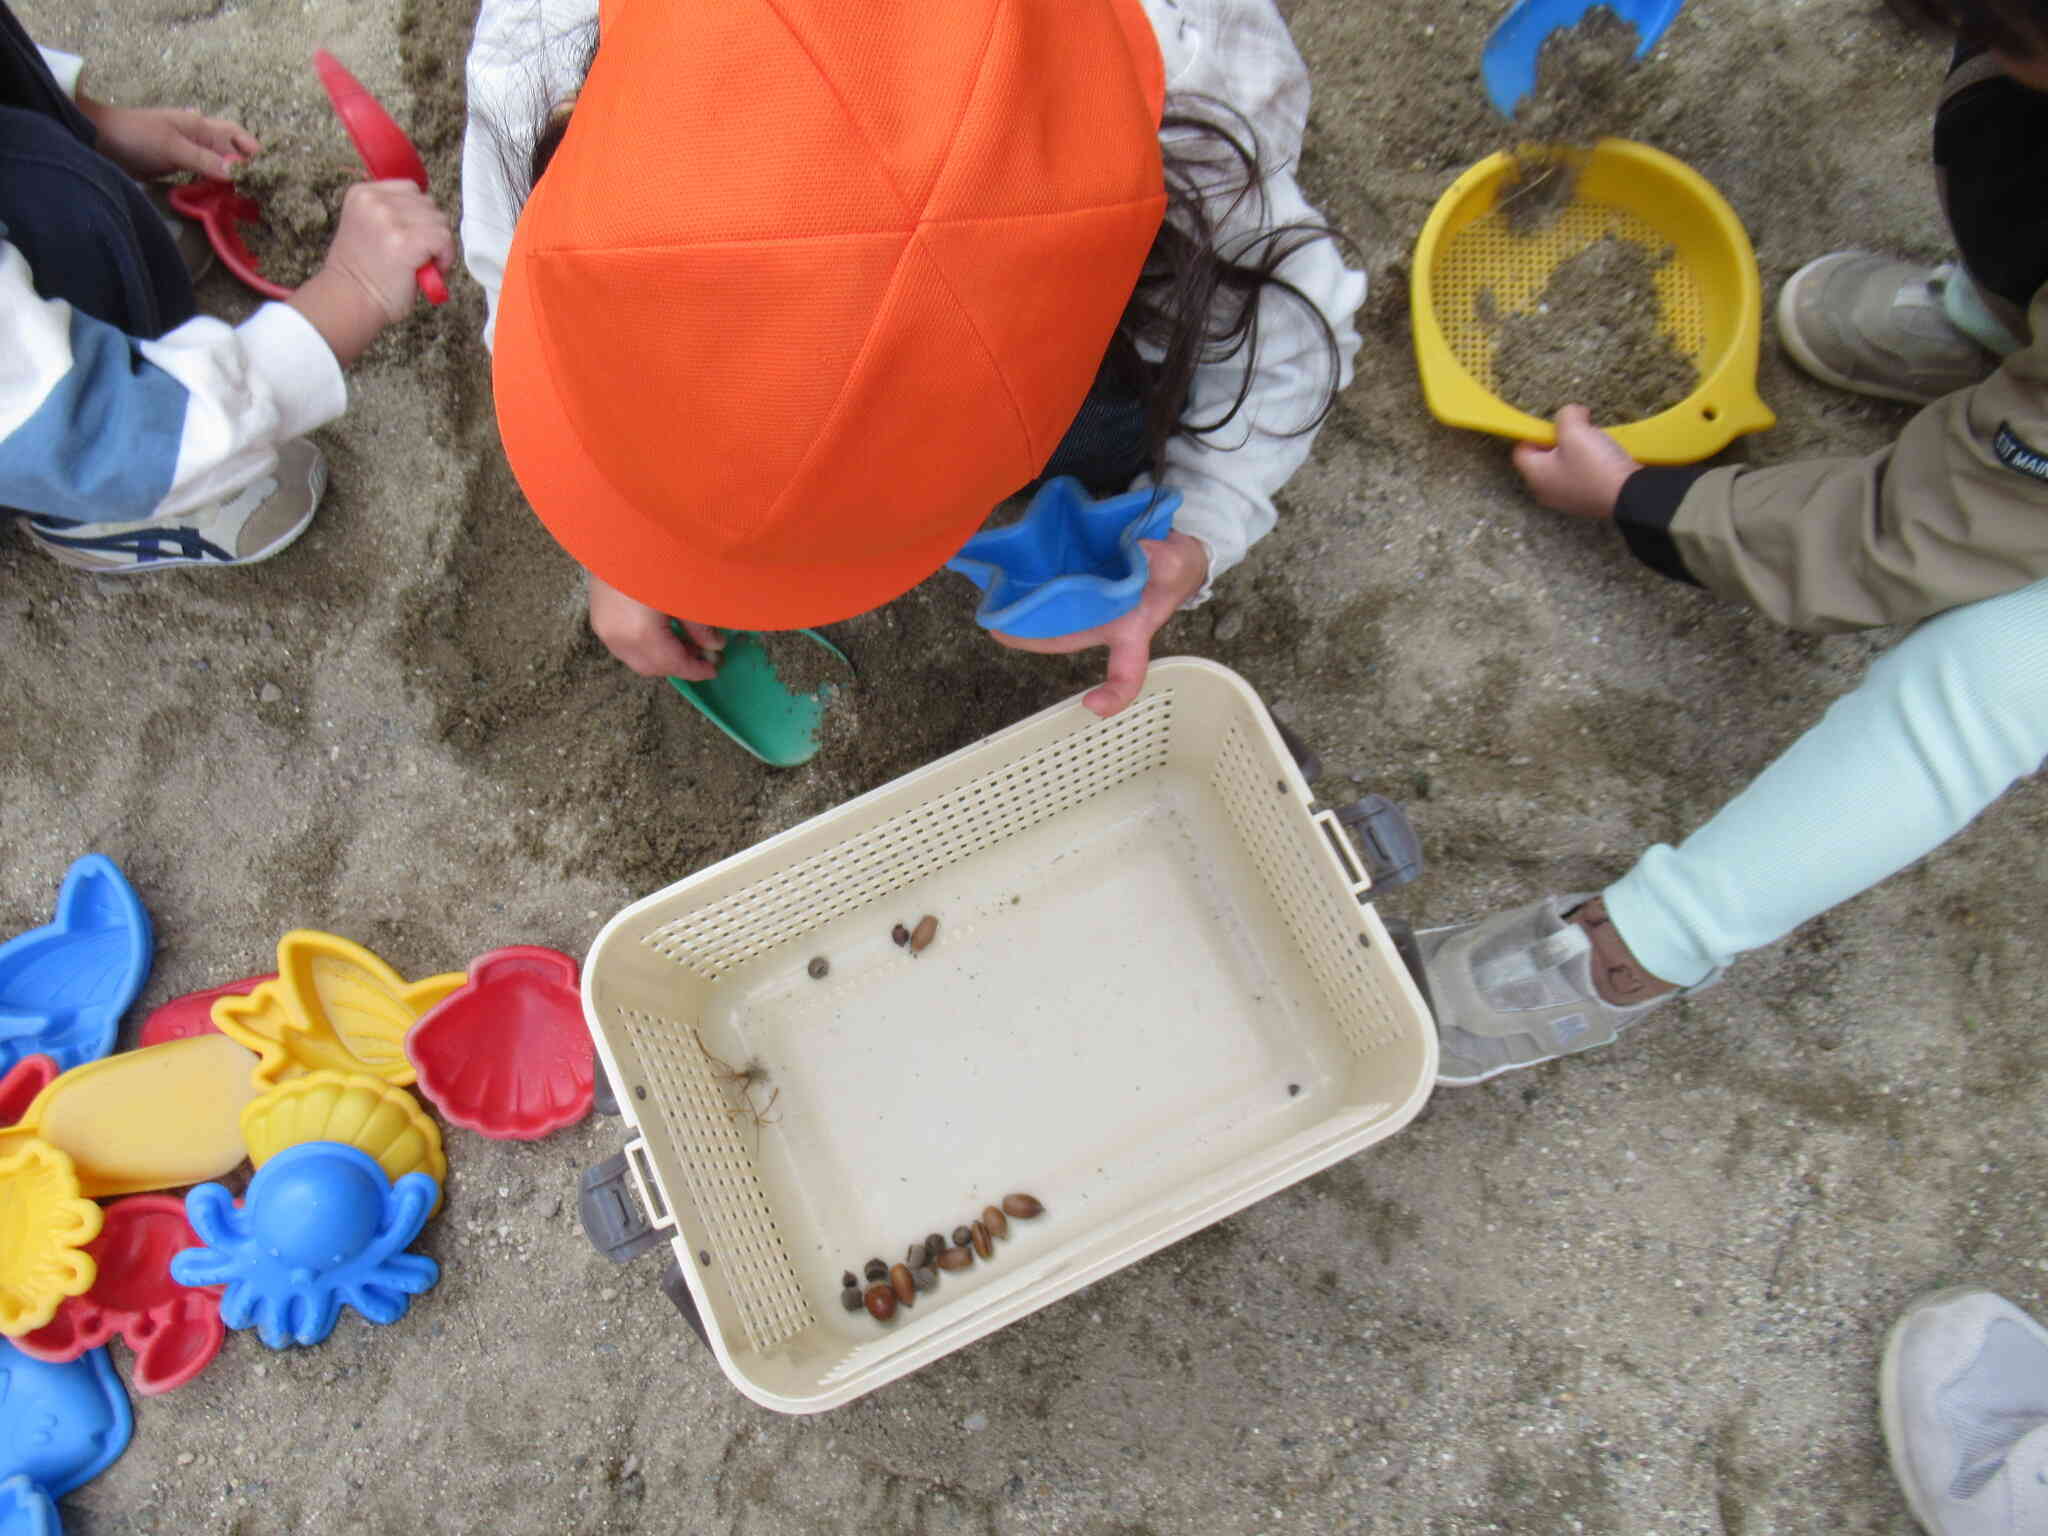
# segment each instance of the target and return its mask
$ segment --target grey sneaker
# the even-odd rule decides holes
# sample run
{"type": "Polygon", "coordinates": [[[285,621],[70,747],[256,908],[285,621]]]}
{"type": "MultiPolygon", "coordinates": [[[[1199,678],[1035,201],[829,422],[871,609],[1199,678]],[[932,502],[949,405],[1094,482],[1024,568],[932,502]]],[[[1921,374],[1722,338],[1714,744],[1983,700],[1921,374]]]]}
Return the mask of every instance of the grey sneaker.
{"type": "Polygon", "coordinates": [[[1943,305],[1942,290],[1955,271],[1951,266],[1928,268],[1862,252],[1834,252],[1807,264],[1787,279],[1777,302],[1777,324],[1781,341],[1797,363],[1812,376],[1844,390],[1922,405],[1983,380],[1996,366],[1997,357],[1955,326],[1943,305]]]}
{"type": "Polygon", "coordinates": [[[64,525],[30,519],[23,524],[30,540],[66,566],[104,574],[126,574],[186,565],[247,565],[264,561],[291,545],[311,523],[328,481],[324,459],[310,442],[298,438],[280,445],[276,470],[231,497],[172,519],[64,525]]]}
{"type": "Polygon", "coordinates": [[[1592,945],[1583,929],[1563,917],[1592,898],[1584,894],[1545,898],[1477,922],[1417,931],[1441,1043],[1437,1082],[1447,1085],[1472,1085],[1507,1071],[1613,1042],[1623,1028],[1671,997],[1689,995],[1717,981],[1719,972],[1694,987],[1664,994],[1625,1008],[1601,1000],[1593,984],[1592,945]]]}
{"type": "Polygon", "coordinates": [[[195,284],[210,271],[215,262],[215,255],[208,237],[200,223],[177,212],[169,201],[169,186],[160,182],[143,183],[145,193],[168,229],[191,281],[195,284]]]}
{"type": "Polygon", "coordinates": [[[2035,1536],[2048,1530],[2048,1331],[2002,1297],[1981,1289],[1955,1288],[1923,1296],[1892,1327],[1881,1365],[1879,1387],[1883,1429],[1894,1472],[1915,1517],[1931,1536],[2035,1536]]]}

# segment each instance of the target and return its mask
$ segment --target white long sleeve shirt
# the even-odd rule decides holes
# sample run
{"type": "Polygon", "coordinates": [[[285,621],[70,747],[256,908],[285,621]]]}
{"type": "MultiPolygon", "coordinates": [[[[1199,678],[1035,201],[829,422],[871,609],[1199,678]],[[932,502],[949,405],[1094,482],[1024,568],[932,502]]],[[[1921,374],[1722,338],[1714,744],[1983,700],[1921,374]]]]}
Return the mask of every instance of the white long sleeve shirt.
{"type": "MultiPolygon", "coordinates": [[[[1243,410],[1215,437],[1176,436],[1167,447],[1164,483],[1183,494],[1174,527],[1200,539],[1209,551],[1212,584],[1276,523],[1273,496],[1307,458],[1315,433],[1297,430],[1318,412],[1331,381],[1321,329],[1291,296],[1268,290],[1260,299],[1260,332],[1252,382],[1243,410]]],[[[523,192],[506,150],[533,127],[549,105],[572,99],[578,88],[597,0],[483,0],[467,65],[469,117],[464,146],[462,239],[465,263],[487,294],[486,345],[493,339],[499,294],[523,192]]],[[[1240,241],[1262,226],[1246,223],[1250,212],[1263,213],[1263,227],[1321,222],[1294,179],[1311,97],[1307,70],[1273,0],[1140,0],[1160,39],[1168,92],[1208,96],[1228,104],[1252,124],[1264,177],[1262,210],[1246,203],[1219,233],[1240,241]]],[[[1289,257],[1279,271],[1316,307],[1336,335],[1341,365],[1338,388],[1349,384],[1359,339],[1352,321],[1367,292],[1364,274],[1348,267],[1336,242],[1316,239],[1289,257]]],[[[1202,366],[1193,382],[1188,409],[1194,420],[1214,419],[1240,392],[1246,358],[1202,366]]],[[[1235,192],[1219,188],[1215,213],[1220,218],[1235,192]]]]}
{"type": "MultiPolygon", "coordinates": [[[[236,492],[272,470],[278,444],[339,416],[347,400],[341,369],[318,331],[287,304],[266,304],[239,327],[198,316],[153,341],[136,338],[39,293],[28,262],[0,225],[0,506],[72,522],[115,522],[174,516],[236,492]]],[[[41,50],[62,88],[74,95],[81,67],[76,55],[41,50]]]]}

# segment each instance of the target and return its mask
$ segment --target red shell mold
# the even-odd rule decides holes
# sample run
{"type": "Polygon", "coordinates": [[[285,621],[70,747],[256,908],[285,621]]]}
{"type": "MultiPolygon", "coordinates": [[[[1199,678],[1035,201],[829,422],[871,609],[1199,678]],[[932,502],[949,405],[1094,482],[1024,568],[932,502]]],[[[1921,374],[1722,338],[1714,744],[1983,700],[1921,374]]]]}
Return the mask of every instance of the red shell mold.
{"type": "Polygon", "coordinates": [[[59,1066],[55,1059],[47,1054],[37,1053],[23,1057],[0,1078],[0,1129],[18,1123],[36,1098],[59,1074],[59,1066]]]}
{"type": "Polygon", "coordinates": [[[223,1286],[187,1287],[170,1277],[170,1258],[183,1248],[200,1246],[178,1195],[143,1193],[106,1204],[102,1232],[84,1250],[98,1263],[98,1277],[86,1294],[65,1299],[49,1324],[11,1342],[26,1355],[55,1364],[71,1360],[120,1334],[137,1355],[132,1384],[140,1395],[159,1395],[190,1382],[216,1356],[226,1332],[218,1311],[223,1286]]]}
{"type": "Polygon", "coordinates": [[[560,952],[536,946],[512,946],[488,953],[471,963],[466,983],[425,1014],[406,1036],[405,1051],[416,1069],[418,1090],[453,1123],[497,1139],[533,1140],[580,1121],[592,1108],[595,1055],[582,1013],[577,962],[560,952]]]}
{"type": "Polygon", "coordinates": [[[145,1046],[160,1044],[170,1040],[188,1038],[215,1030],[210,1016],[213,1003],[223,996],[246,995],[263,982],[276,979],[275,973],[265,973],[185,995],[163,1004],[151,1013],[142,1026],[139,1044],[145,1046]]]}

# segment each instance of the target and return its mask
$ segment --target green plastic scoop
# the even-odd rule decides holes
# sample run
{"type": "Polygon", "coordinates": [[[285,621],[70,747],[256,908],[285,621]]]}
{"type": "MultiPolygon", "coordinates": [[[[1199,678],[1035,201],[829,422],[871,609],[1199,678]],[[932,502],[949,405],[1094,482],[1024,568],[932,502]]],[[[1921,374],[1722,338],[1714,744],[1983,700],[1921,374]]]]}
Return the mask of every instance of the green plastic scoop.
{"type": "MultiPolygon", "coordinates": [[[[829,681],[809,692],[794,692],[779,676],[758,633],[733,630],[720,654],[718,674],[705,682],[691,682],[671,676],[668,680],[678,693],[735,742],[762,762],[775,767],[796,766],[809,760],[818,750],[817,731],[830,700],[845,684],[829,681]]],[[[851,662],[836,645],[811,629],[781,632],[806,639],[829,653],[850,683],[854,675],[851,662]]]]}

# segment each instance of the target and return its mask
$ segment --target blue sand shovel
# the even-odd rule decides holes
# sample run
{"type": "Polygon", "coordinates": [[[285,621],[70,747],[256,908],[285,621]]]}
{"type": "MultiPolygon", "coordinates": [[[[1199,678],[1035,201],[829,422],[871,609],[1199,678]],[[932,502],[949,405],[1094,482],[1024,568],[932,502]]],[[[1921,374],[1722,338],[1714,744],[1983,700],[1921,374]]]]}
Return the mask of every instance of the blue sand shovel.
{"type": "Polygon", "coordinates": [[[1576,26],[1595,5],[1603,5],[1637,30],[1639,41],[1634,57],[1641,59],[1659,41],[1681,8],[1683,0],[1518,0],[1492,31],[1482,51],[1482,73],[1489,98],[1501,114],[1512,121],[1522,101],[1535,87],[1538,55],[1551,32],[1576,26]]]}

